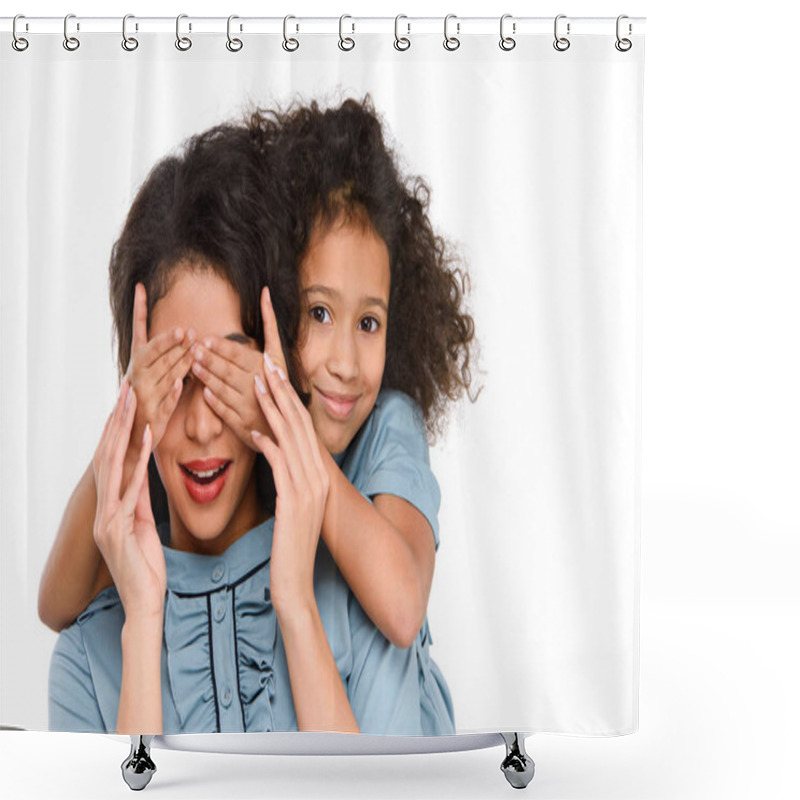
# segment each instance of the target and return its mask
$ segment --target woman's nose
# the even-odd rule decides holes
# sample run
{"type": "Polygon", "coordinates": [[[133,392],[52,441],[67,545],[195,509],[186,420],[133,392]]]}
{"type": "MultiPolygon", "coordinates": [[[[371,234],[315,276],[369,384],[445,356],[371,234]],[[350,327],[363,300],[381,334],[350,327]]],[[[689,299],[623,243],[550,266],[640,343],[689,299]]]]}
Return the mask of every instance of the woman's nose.
{"type": "Polygon", "coordinates": [[[328,365],[329,371],[343,381],[349,381],[355,379],[359,373],[358,349],[353,336],[347,331],[341,329],[333,339],[331,348],[328,355],[328,365]]]}
{"type": "Polygon", "coordinates": [[[191,378],[182,391],[189,393],[187,412],[185,418],[185,429],[188,437],[201,444],[205,444],[211,441],[222,432],[224,424],[207,403],[203,394],[204,384],[199,380],[191,378]]]}

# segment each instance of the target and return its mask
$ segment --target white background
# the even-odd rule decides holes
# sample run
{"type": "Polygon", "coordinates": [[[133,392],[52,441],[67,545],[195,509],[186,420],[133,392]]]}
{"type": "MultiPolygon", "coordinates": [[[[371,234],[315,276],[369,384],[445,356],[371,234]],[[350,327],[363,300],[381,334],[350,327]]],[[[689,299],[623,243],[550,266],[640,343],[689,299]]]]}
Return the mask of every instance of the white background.
{"type": "MultiPolygon", "coordinates": [[[[800,780],[792,767],[798,748],[800,591],[796,577],[800,554],[800,376],[800,306],[799,203],[796,36],[800,12],[788,4],[639,3],[627,8],[573,0],[567,8],[544,3],[518,10],[492,1],[408,3],[403,9],[350,0],[347,8],[306,0],[275,9],[244,1],[231,8],[197,1],[190,7],[139,0],[131,7],[85,0],[79,9],[45,1],[18,11],[32,15],[82,15],[263,14],[332,15],[341,13],[494,16],[507,12],[529,15],[615,16],[620,13],[648,17],[645,81],[645,227],[643,387],[643,486],[640,732],[610,741],[537,735],[527,745],[537,764],[537,776],[528,791],[540,798],[795,798],[800,780]]],[[[155,752],[160,771],[147,791],[163,797],[506,797],[511,790],[498,771],[500,750],[435,756],[284,759],[155,752]]],[[[117,770],[126,746],[105,737],[3,732],[1,752],[4,796],[108,797],[126,791],[117,770]]]]}

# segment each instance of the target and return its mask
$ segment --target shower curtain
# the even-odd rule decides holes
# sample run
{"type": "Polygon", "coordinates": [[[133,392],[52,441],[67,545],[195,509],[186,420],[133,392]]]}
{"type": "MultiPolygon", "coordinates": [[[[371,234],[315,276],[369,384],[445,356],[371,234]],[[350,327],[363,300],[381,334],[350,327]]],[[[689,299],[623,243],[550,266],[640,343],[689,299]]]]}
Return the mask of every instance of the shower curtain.
{"type": "Polygon", "coordinates": [[[469,275],[468,305],[479,345],[473,396],[450,405],[445,430],[430,443],[430,464],[440,490],[439,539],[428,611],[432,655],[450,690],[456,732],[519,731],[598,735],[624,734],[637,729],[641,281],[642,21],[509,19],[457,20],[177,20],[127,20],[128,45],[99,21],[67,21],[65,34],[53,20],[18,20],[15,48],[8,18],[0,38],[2,71],[0,301],[0,520],[2,563],[2,724],[34,729],[48,728],[48,669],[57,637],[37,617],[39,579],[71,491],[89,463],[118,390],[108,296],[108,259],[137,190],[155,163],[179,149],[187,137],[256,109],[284,109],[316,101],[325,108],[369,96],[402,174],[422,177],[430,188],[429,219],[469,275]]]}

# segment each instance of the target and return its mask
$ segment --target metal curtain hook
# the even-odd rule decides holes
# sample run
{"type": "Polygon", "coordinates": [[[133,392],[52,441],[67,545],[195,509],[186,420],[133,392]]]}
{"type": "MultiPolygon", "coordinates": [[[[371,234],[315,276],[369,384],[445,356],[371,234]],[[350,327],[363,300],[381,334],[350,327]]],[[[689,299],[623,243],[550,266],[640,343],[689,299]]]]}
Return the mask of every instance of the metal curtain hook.
{"type": "Polygon", "coordinates": [[[299,43],[298,39],[292,37],[288,37],[288,24],[289,20],[293,20],[297,18],[292,15],[288,15],[284,17],[283,30],[283,41],[282,46],[285,51],[290,52],[296,51],[299,47],[299,43]]]}
{"type": "MultiPolygon", "coordinates": [[[[444,48],[451,52],[457,50],[460,46],[460,40],[456,37],[449,36],[448,31],[449,21],[458,17],[454,14],[449,14],[445,17],[444,24],[444,40],[443,44],[444,48]]],[[[460,33],[460,23],[456,22],[456,33],[460,33]]]]}
{"type": "MultiPolygon", "coordinates": [[[[513,50],[516,45],[516,40],[511,37],[505,36],[504,29],[505,20],[513,18],[511,14],[503,14],[500,20],[500,39],[499,46],[502,50],[507,51],[513,50]]],[[[516,33],[516,27],[514,23],[511,30],[516,33]]]]}
{"type": "MultiPolygon", "coordinates": [[[[615,46],[618,51],[622,52],[626,52],[630,50],[632,46],[631,40],[627,38],[622,38],[620,34],[621,26],[621,20],[630,18],[626,15],[620,15],[616,21],[616,39],[615,46]]],[[[629,22],[628,29],[628,33],[632,34],[632,26],[629,22]]]]}
{"type": "MultiPolygon", "coordinates": [[[[345,51],[349,51],[353,49],[355,45],[355,41],[350,37],[343,37],[343,24],[345,19],[352,19],[351,15],[345,14],[339,18],[339,40],[338,45],[341,50],[345,51]]],[[[355,25],[353,22],[352,27],[352,31],[355,32],[355,25]]]]}
{"type": "Polygon", "coordinates": [[[231,24],[234,19],[239,19],[238,15],[232,15],[228,17],[227,24],[227,37],[226,48],[231,52],[237,52],[242,49],[243,43],[241,39],[237,38],[232,38],[231,33],[231,24]]]}
{"type": "Polygon", "coordinates": [[[192,40],[189,38],[181,35],[180,28],[180,23],[182,19],[188,18],[188,14],[179,14],[176,19],[176,38],[175,47],[181,51],[186,51],[192,47],[192,40]]]}
{"type": "Polygon", "coordinates": [[[137,49],[140,44],[136,38],[128,36],[127,31],[127,23],[129,19],[133,19],[135,15],[128,14],[123,17],[122,28],[122,40],[121,45],[124,50],[131,52],[137,49]]]}
{"type": "Polygon", "coordinates": [[[27,39],[18,35],[17,30],[17,22],[21,19],[25,19],[24,15],[19,14],[13,18],[12,31],[12,48],[18,52],[22,52],[28,48],[29,44],[27,39]]]}
{"type": "MultiPolygon", "coordinates": [[[[559,20],[568,18],[565,14],[560,14],[555,17],[554,26],[554,34],[555,40],[553,45],[556,50],[563,52],[569,49],[571,42],[565,37],[559,36],[559,20]]],[[[568,21],[566,28],[567,36],[570,32],[570,24],[568,21]]]]}
{"type": "MultiPolygon", "coordinates": [[[[410,39],[406,37],[400,37],[399,32],[399,21],[402,19],[407,19],[406,15],[402,14],[395,17],[395,24],[394,28],[395,32],[395,36],[394,47],[399,51],[404,51],[409,49],[411,45],[410,39]]],[[[408,32],[410,35],[410,23],[407,23],[408,32]]]]}
{"type": "MultiPolygon", "coordinates": [[[[80,45],[80,41],[75,37],[69,35],[68,30],[68,23],[70,19],[76,18],[76,14],[67,14],[64,19],[64,36],[63,47],[70,52],[77,50],[80,45]]],[[[79,24],[76,29],[79,30],[79,24]]]]}

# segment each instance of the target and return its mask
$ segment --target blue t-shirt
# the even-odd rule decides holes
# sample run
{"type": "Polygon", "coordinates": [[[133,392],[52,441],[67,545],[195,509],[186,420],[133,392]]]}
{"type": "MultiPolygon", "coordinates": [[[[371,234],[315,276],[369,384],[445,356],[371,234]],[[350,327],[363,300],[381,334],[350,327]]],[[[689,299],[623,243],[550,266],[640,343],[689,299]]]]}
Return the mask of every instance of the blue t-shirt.
{"type": "MultiPolygon", "coordinates": [[[[248,532],[217,557],[165,549],[167,572],[161,682],[164,733],[181,733],[297,730],[285,651],[269,591],[270,554],[274,519],[270,519],[248,532]]],[[[454,734],[453,708],[446,682],[428,652],[431,643],[427,619],[410,648],[398,649],[385,638],[364,612],[321,541],[315,565],[314,587],[323,626],[360,730],[364,733],[404,735],[454,734]]],[[[121,682],[123,608],[114,586],[100,593],[73,625],[60,634],[51,661],[49,695],[50,730],[107,732],[115,730],[121,682]]],[[[425,515],[436,535],[439,489],[428,463],[427,441],[421,415],[413,401],[399,392],[382,392],[360,433],[345,452],[341,467],[354,486],[367,497],[387,493],[405,498],[425,515]]]]}

